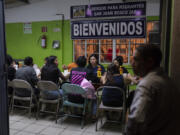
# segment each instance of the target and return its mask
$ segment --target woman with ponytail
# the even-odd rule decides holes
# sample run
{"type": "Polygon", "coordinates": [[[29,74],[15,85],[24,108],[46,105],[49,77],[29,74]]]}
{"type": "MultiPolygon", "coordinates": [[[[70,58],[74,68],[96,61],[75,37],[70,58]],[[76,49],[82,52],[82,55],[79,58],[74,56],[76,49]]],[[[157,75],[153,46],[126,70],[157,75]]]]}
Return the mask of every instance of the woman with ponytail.
{"type": "MultiPolygon", "coordinates": [[[[123,76],[119,74],[119,69],[116,65],[112,64],[110,64],[107,69],[107,72],[104,78],[103,80],[102,78],[102,83],[106,86],[115,86],[117,87],[124,88],[124,85],[123,76]]],[[[122,106],[123,99],[122,96],[124,95],[122,95],[121,91],[116,90],[107,88],[104,88],[102,94],[102,101],[105,106],[117,107],[122,106]]]]}

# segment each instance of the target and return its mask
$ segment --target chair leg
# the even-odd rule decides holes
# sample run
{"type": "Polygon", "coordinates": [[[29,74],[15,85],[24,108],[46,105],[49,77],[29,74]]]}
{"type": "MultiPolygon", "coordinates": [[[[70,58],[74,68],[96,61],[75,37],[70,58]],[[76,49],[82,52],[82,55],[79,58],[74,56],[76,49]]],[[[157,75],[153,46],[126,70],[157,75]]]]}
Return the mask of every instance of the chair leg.
{"type": "Polygon", "coordinates": [[[14,111],[14,98],[12,98],[12,108],[11,112],[13,115],[14,111]]]}
{"type": "Polygon", "coordinates": [[[125,130],[126,118],[126,110],[123,110],[122,117],[122,131],[124,134],[125,130]]]}
{"type": "Polygon", "coordinates": [[[86,106],[84,106],[83,111],[82,119],[81,124],[81,129],[83,129],[85,121],[85,116],[86,110],[86,106]]]}
{"type": "MultiPolygon", "coordinates": [[[[66,116],[65,112],[63,115],[64,116],[60,118],[60,123],[63,124],[64,119],[66,116]]],[[[63,113],[65,109],[64,108],[64,107],[62,102],[61,110],[63,113]]],[[[68,108],[66,110],[68,113],[68,108]]]]}
{"type": "Polygon", "coordinates": [[[58,100],[56,111],[56,123],[57,125],[57,121],[59,109],[59,102],[58,100]]]}
{"type": "Polygon", "coordinates": [[[84,105],[83,110],[82,118],[81,125],[81,129],[83,129],[85,121],[85,117],[86,109],[86,105],[84,105]]]}
{"type": "Polygon", "coordinates": [[[39,115],[39,111],[40,107],[39,109],[40,102],[38,100],[37,104],[37,108],[36,115],[36,120],[38,120],[39,115]]]}
{"type": "Polygon", "coordinates": [[[32,104],[32,99],[30,100],[29,113],[29,118],[31,118],[31,114],[32,104]]]}
{"type": "Polygon", "coordinates": [[[98,119],[97,119],[95,127],[95,131],[98,131],[98,119]]]}
{"type": "Polygon", "coordinates": [[[81,129],[83,129],[84,125],[85,116],[83,114],[81,122],[81,129]]]}
{"type": "Polygon", "coordinates": [[[101,117],[101,120],[100,120],[101,121],[100,129],[105,124],[107,120],[107,117],[105,116],[104,110],[101,110],[102,113],[101,113],[101,116],[100,117],[101,117]],[[105,116],[105,117],[104,116],[105,116]],[[105,118],[105,119],[104,119],[105,118]]]}
{"type": "Polygon", "coordinates": [[[101,121],[100,119],[101,123],[101,127],[103,123],[102,121],[104,113],[102,110],[101,114],[102,113],[100,117],[101,121]]]}
{"type": "Polygon", "coordinates": [[[95,127],[95,131],[98,131],[98,122],[99,114],[99,110],[97,110],[96,113],[96,118],[97,118],[95,127]]]}
{"type": "Polygon", "coordinates": [[[28,110],[28,117],[31,118],[31,107],[29,107],[28,110]]]}
{"type": "Polygon", "coordinates": [[[33,114],[35,118],[36,116],[37,108],[37,104],[38,102],[36,96],[35,98],[34,109],[33,114]]]}
{"type": "Polygon", "coordinates": [[[9,104],[8,102],[9,106],[9,113],[11,111],[12,107],[12,97],[10,97],[9,99],[8,97],[9,104]]]}

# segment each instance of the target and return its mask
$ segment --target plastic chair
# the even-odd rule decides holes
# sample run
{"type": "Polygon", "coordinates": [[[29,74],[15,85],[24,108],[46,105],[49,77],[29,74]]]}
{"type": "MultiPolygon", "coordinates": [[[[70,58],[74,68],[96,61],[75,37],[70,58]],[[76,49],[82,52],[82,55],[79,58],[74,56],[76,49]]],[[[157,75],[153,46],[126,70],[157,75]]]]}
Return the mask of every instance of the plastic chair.
{"type": "Polygon", "coordinates": [[[39,81],[37,84],[37,86],[40,91],[40,96],[37,106],[37,111],[36,118],[37,120],[40,112],[47,113],[55,114],[56,120],[56,124],[57,122],[57,121],[59,110],[60,103],[62,99],[59,93],[59,97],[56,99],[47,99],[46,94],[44,94],[48,91],[55,91],[59,90],[59,88],[54,82],[50,81],[39,81]],[[52,112],[54,111],[43,110],[40,110],[40,108],[42,104],[56,104],[56,111],[52,112]]]}
{"type": "Polygon", "coordinates": [[[29,109],[29,118],[31,115],[31,110],[33,106],[34,108],[34,104],[32,103],[33,97],[36,101],[36,98],[34,94],[32,86],[26,81],[24,80],[19,79],[15,79],[11,82],[13,83],[13,89],[12,104],[12,114],[14,110],[14,107],[24,108],[29,109]],[[21,105],[22,104],[18,105],[15,105],[14,102],[16,100],[26,101],[29,102],[29,106],[24,106],[23,104],[21,105]],[[15,93],[17,92],[21,92],[25,93],[26,92],[30,92],[30,96],[26,97],[19,96],[15,93]]]}
{"type": "MultiPolygon", "coordinates": [[[[103,115],[101,117],[99,112],[107,111],[107,112],[109,111],[122,112],[122,121],[121,119],[122,126],[122,130],[124,134],[125,121],[126,115],[126,97],[125,90],[121,88],[112,86],[103,86],[97,89],[97,95],[99,98],[102,94],[103,87],[104,88],[115,90],[121,91],[123,95],[123,103],[122,107],[111,107],[103,105],[101,97],[99,100],[96,101],[98,101],[97,106],[97,116],[98,120],[96,121],[96,125],[95,129],[97,132],[98,128],[98,121],[100,117],[101,122],[101,126],[99,127],[102,127],[102,123],[103,115]]],[[[119,122],[117,121],[106,121],[109,122],[119,122]]],[[[102,114],[104,114],[103,112],[102,114]]]]}
{"type": "MultiPolygon", "coordinates": [[[[86,92],[83,88],[78,85],[74,84],[66,83],[62,85],[63,93],[63,105],[62,109],[66,106],[70,107],[74,107],[81,108],[83,109],[82,114],[82,116],[74,115],[66,113],[68,114],[64,114],[64,116],[79,117],[81,117],[82,118],[81,123],[81,128],[85,127],[84,126],[85,116],[87,104],[88,101],[86,97],[86,92]],[[68,96],[70,94],[78,94],[84,97],[84,102],[82,103],[76,103],[69,101],[68,96]]],[[[62,119],[61,122],[63,121],[62,119]]]]}

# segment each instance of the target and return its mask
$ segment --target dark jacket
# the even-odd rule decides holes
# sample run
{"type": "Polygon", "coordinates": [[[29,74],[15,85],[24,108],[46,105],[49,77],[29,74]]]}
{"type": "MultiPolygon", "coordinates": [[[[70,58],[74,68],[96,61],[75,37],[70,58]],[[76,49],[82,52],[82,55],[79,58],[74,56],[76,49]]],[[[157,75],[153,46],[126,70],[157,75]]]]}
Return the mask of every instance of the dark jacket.
{"type": "Polygon", "coordinates": [[[100,78],[97,77],[98,66],[99,67],[101,68],[101,75],[103,75],[105,71],[105,69],[102,65],[98,64],[97,66],[93,68],[91,65],[88,65],[87,68],[89,73],[88,78],[88,80],[90,80],[94,83],[100,83],[100,78]]]}
{"type": "Polygon", "coordinates": [[[123,73],[128,73],[128,70],[124,67],[122,67],[123,71],[123,73]]]}
{"type": "Polygon", "coordinates": [[[7,68],[8,80],[12,81],[15,77],[16,70],[15,69],[13,66],[10,66],[7,68]]]}
{"type": "Polygon", "coordinates": [[[42,68],[41,75],[41,80],[44,80],[51,81],[57,84],[58,86],[59,84],[59,78],[60,78],[65,81],[65,79],[63,75],[56,65],[52,65],[46,66],[46,65],[42,68]]]}
{"type": "MultiPolygon", "coordinates": [[[[8,80],[11,81],[15,78],[15,75],[16,71],[14,67],[13,66],[9,66],[7,69],[7,72],[8,80]]],[[[8,87],[8,93],[11,94],[12,94],[13,90],[13,88],[12,87],[8,87]]]]}
{"type": "MultiPolygon", "coordinates": [[[[117,107],[122,106],[123,100],[123,93],[120,91],[112,89],[106,88],[104,88],[102,94],[102,101],[104,105],[108,106],[112,106],[117,107]]],[[[114,86],[122,88],[124,88],[123,76],[121,75],[117,75],[119,76],[113,76],[114,81],[113,83],[107,82],[106,82],[105,86],[114,86]]]]}

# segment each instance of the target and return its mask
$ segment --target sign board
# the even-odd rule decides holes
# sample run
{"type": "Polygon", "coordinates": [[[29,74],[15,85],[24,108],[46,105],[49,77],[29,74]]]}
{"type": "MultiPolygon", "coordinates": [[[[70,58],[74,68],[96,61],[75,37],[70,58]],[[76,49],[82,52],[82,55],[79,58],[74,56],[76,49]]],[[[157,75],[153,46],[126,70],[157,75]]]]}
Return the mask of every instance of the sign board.
{"type": "Polygon", "coordinates": [[[106,4],[88,5],[72,6],[71,9],[71,19],[89,18],[101,17],[105,17],[122,16],[145,16],[146,14],[146,2],[129,2],[125,3],[118,3],[106,4]]]}
{"type": "Polygon", "coordinates": [[[71,38],[74,39],[89,39],[108,38],[144,38],[146,34],[146,18],[134,18],[129,19],[125,18],[126,19],[122,19],[104,20],[94,20],[86,21],[88,20],[80,21],[71,21],[71,38]]]}

